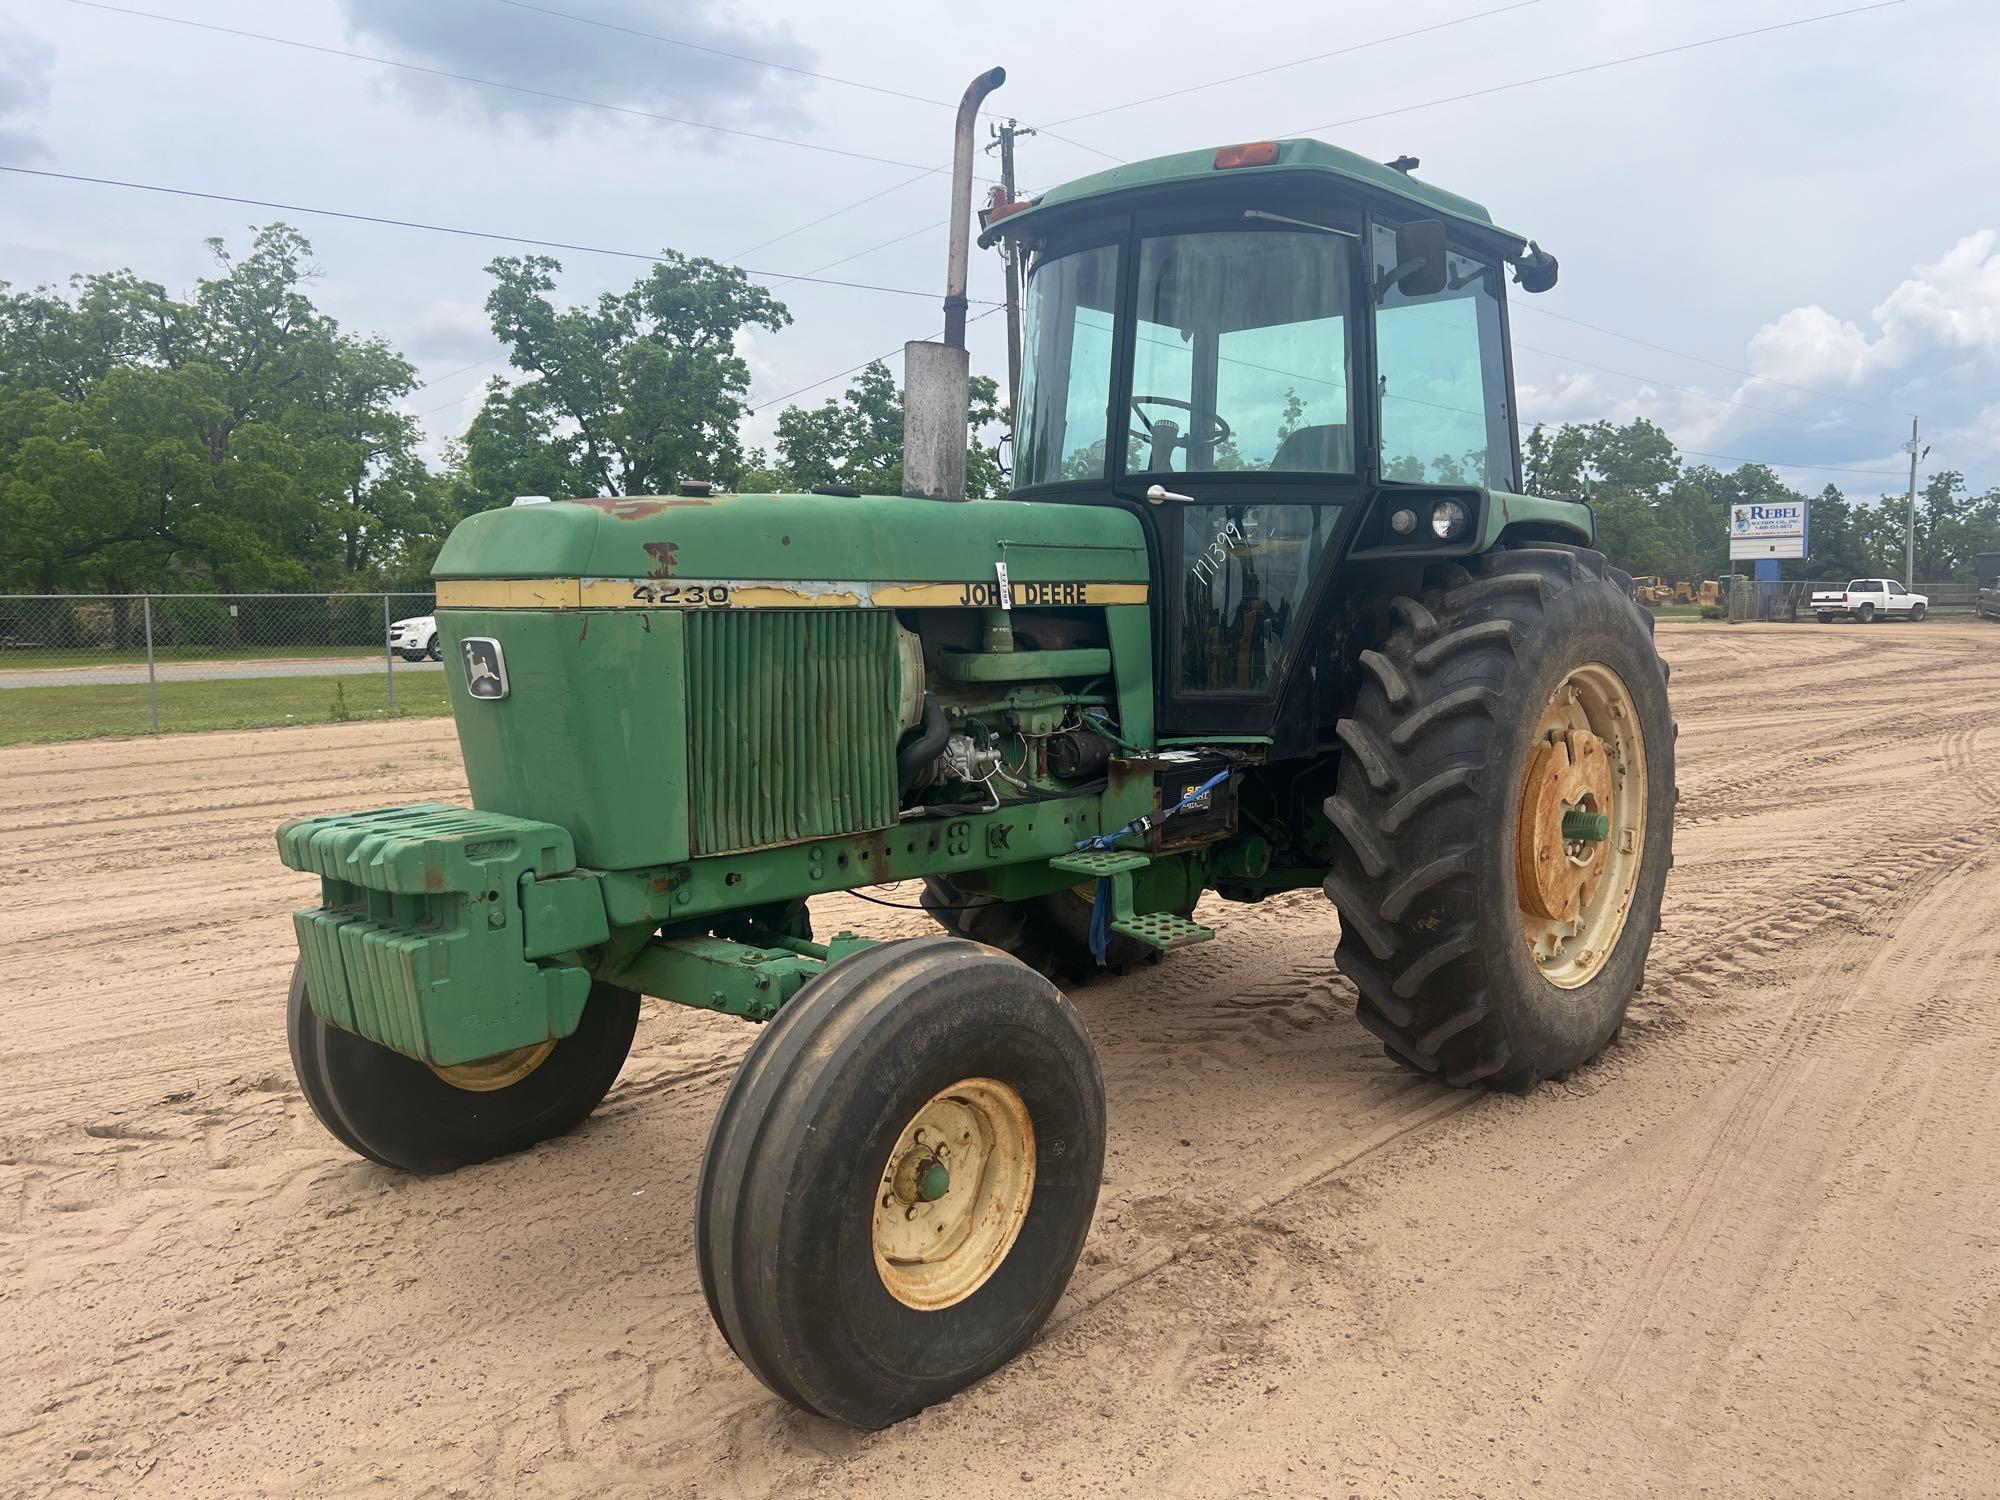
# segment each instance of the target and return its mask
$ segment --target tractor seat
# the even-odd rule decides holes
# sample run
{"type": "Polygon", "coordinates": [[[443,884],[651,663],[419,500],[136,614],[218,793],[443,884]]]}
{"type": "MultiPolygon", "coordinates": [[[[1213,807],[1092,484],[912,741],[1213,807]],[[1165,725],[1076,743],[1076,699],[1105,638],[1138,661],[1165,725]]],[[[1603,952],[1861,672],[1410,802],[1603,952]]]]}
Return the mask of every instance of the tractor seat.
{"type": "Polygon", "coordinates": [[[1349,426],[1342,424],[1322,424],[1299,428],[1286,436],[1272,459],[1272,471],[1353,472],[1354,458],[1349,426]]]}

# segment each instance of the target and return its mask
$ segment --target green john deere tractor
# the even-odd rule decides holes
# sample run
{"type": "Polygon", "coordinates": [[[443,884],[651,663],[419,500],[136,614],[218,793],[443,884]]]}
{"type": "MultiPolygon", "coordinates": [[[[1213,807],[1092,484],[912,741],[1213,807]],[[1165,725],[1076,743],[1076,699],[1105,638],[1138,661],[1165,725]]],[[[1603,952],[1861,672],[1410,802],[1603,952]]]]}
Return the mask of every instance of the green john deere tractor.
{"type": "Polygon", "coordinates": [[[707,495],[525,502],[465,520],[437,562],[438,618],[473,808],[429,804],[302,819],[279,830],[283,861],[322,878],[321,905],[301,912],[288,1027],[300,1086],[326,1128],[356,1152],[396,1169],[435,1173],[523,1148],[578,1125],[607,1093],[632,1043],[641,994],[765,1023],[718,1109],[699,1182],[698,1266],[726,1341],[769,1388],[810,1411],[877,1427],[943,1398],[1001,1365],[1031,1340],[1062,1294],[1093,1217],[1106,1138],[1104,1086],[1084,1025],[1054,982],[1137,966],[1209,939],[1216,906],[1318,885],[1338,912],[1338,964],[1358,990],[1358,1018],[1397,1063],[1450,1085],[1525,1090],[1591,1060],[1617,1034],[1648,957],[1672,852],[1674,728],[1648,618],[1598,552],[1585,505],[1521,495],[1504,283],[1542,291],[1555,261],[1465,199],[1315,140],[1260,142],[1137,162],[986,213],[981,243],[1004,241],[1026,272],[1013,497],[962,502],[970,125],[997,72],[976,81],[961,112],[946,341],[909,347],[905,495],[707,495]],[[918,880],[939,934],[893,943],[812,931],[813,896],[918,880]]]}

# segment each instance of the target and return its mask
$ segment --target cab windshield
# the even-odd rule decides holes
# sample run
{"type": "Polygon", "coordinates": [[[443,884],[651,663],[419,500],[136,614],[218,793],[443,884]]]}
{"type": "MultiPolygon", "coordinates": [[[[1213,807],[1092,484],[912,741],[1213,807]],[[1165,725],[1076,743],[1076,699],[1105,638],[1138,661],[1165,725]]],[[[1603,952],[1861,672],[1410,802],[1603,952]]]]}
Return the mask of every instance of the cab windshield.
{"type": "Polygon", "coordinates": [[[1118,246],[1103,246],[1044,261],[1032,269],[1027,289],[1017,485],[1107,478],[1107,442],[1122,444],[1124,471],[1134,474],[1294,471],[1353,473],[1355,466],[1349,373],[1352,240],[1316,229],[1272,228],[1143,236],[1139,241],[1130,392],[1113,393],[1118,246]]]}

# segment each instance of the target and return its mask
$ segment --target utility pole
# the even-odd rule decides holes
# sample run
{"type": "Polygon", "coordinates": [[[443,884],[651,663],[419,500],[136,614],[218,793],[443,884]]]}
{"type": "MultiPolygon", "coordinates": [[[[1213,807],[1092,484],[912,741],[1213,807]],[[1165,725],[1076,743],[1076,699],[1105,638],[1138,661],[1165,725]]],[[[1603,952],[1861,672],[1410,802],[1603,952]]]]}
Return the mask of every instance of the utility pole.
{"type": "Polygon", "coordinates": [[[1910,459],[1906,521],[1906,549],[1905,586],[1914,591],[1914,533],[1917,487],[1917,470],[1921,454],[1920,450],[1917,415],[1912,416],[1912,434],[1907,447],[1910,459]]]}
{"type": "MultiPolygon", "coordinates": [[[[1013,247],[1003,242],[1005,281],[1009,410],[1018,424],[1021,348],[1020,270],[1013,247]]],[[[1031,127],[1021,127],[1016,120],[1010,118],[992,130],[999,147],[1001,189],[1005,203],[1014,203],[1016,191],[1014,145],[1017,137],[1035,134],[1031,127]]]]}

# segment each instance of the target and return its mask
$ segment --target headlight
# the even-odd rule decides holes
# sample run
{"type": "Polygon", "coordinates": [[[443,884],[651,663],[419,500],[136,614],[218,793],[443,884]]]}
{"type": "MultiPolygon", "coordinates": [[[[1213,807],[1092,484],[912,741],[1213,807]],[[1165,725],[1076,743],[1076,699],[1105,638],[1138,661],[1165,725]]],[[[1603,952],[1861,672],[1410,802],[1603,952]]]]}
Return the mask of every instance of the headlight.
{"type": "Polygon", "coordinates": [[[1454,500],[1445,500],[1438,503],[1431,512],[1430,521],[1431,530],[1438,539],[1445,541],[1454,540],[1464,533],[1469,523],[1469,513],[1462,504],[1454,500]]]}
{"type": "Polygon", "coordinates": [[[1392,513],[1388,523],[1396,534],[1407,536],[1415,530],[1417,523],[1416,513],[1408,508],[1401,508],[1392,513]]]}

